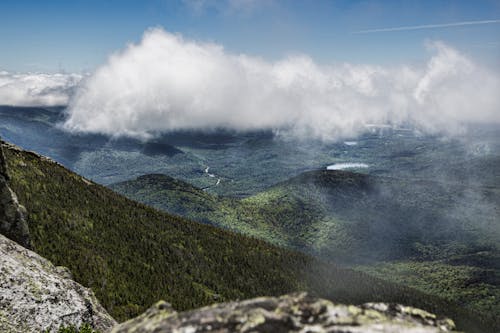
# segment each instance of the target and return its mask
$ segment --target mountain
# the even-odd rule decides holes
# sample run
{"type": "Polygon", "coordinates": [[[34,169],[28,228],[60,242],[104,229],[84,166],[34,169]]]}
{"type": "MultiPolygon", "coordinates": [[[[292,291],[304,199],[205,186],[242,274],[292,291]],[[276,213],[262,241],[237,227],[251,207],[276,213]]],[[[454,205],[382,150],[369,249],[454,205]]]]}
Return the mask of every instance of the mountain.
{"type": "Polygon", "coordinates": [[[471,313],[452,303],[414,290],[389,283],[362,273],[338,267],[299,253],[272,246],[265,242],[173,216],[127,199],[70,171],[51,160],[8,144],[3,144],[10,178],[10,185],[27,211],[30,235],[34,250],[54,263],[68,267],[77,282],[92,289],[105,308],[119,321],[135,316],[160,299],[165,299],[180,311],[219,301],[239,299],[263,295],[278,295],[292,291],[305,290],[339,302],[358,303],[381,300],[417,306],[456,319],[458,329],[484,332],[495,331],[495,325],[486,313],[471,313]]]}
{"type": "Polygon", "coordinates": [[[500,236],[500,189],[496,187],[465,186],[460,184],[377,176],[341,171],[325,171],[305,172],[256,195],[241,199],[216,196],[165,175],[145,175],[132,180],[111,185],[112,189],[129,197],[165,211],[267,240],[273,243],[309,253],[349,265],[378,276],[453,300],[478,311],[494,313],[500,311],[500,252],[498,247],[500,236]]]}
{"type": "Polygon", "coordinates": [[[39,332],[75,332],[72,328],[80,328],[80,332],[108,331],[119,332],[169,332],[179,330],[195,332],[247,332],[251,330],[262,332],[297,332],[320,327],[330,330],[341,328],[345,332],[373,331],[378,332],[397,332],[415,330],[422,332],[441,332],[453,330],[455,324],[450,319],[439,318],[422,310],[396,304],[372,303],[359,306],[334,304],[326,300],[318,299],[302,294],[285,295],[278,298],[267,297],[215,305],[178,314],[167,302],[159,302],[138,317],[118,325],[100,305],[93,292],[73,281],[70,272],[64,267],[57,267],[35,253],[0,235],[0,290],[2,297],[0,331],[12,333],[39,332]]]}
{"type": "Polygon", "coordinates": [[[500,189],[496,187],[477,187],[427,181],[402,179],[369,175],[343,171],[328,171],[324,170],[304,173],[287,181],[279,183],[265,191],[243,199],[215,196],[184,182],[165,175],[156,174],[142,176],[132,180],[110,185],[111,188],[132,198],[157,208],[203,222],[261,237],[281,245],[285,245],[349,262],[364,262],[376,260],[391,260],[407,258],[437,259],[483,251],[497,252],[500,233],[497,222],[500,217],[500,189]]]}
{"type": "Polygon", "coordinates": [[[270,221],[269,211],[263,211],[258,206],[245,204],[246,201],[236,198],[218,196],[209,193],[188,183],[163,174],[151,174],[138,177],[134,180],[108,185],[113,190],[137,201],[145,203],[153,207],[203,223],[239,232],[254,237],[262,238],[284,246],[288,245],[287,236],[274,228],[270,221]]]}

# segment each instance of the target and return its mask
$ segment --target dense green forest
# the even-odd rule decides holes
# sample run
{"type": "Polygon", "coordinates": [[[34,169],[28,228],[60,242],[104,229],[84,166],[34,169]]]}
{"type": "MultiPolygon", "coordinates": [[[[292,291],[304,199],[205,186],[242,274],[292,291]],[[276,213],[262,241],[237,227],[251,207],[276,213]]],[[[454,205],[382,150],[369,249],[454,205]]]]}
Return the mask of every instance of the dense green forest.
{"type": "Polygon", "coordinates": [[[263,241],[170,215],[130,200],[104,187],[84,179],[52,161],[31,153],[9,147],[5,149],[11,180],[11,186],[28,210],[30,231],[35,251],[57,264],[69,267],[77,281],[93,289],[99,299],[115,318],[121,321],[136,315],[159,299],[166,299],[179,311],[224,300],[239,299],[260,295],[276,295],[292,291],[304,290],[340,302],[358,303],[369,301],[398,302],[419,307],[453,318],[461,329],[481,332],[494,331],[498,326],[490,314],[469,312],[450,302],[361,273],[320,261],[306,255],[277,247],[263,241]]]}
{"type": "Polygon", "coordinates": [[[274,186],[265,191],[243,199],[216,196],[165,175],[153,174],[112,185],[113,189],[131,198],[160,209],[202,222],[234,230],[284,246],[345,264],[370,273],[456,302],[471,309],[497,314],[500,310],[500,253],[498,249],[498,209],[500,205],[500,191],[495,187],[484,188],[437,182],[372,176],[344,171],[315,171],[308,172],[274,186]]]}

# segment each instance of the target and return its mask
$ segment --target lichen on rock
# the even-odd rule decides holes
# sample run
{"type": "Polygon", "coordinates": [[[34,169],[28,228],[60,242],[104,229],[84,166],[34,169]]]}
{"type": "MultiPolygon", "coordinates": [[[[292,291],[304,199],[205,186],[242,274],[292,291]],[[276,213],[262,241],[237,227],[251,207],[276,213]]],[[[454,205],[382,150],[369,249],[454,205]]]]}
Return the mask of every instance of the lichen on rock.
{"type": "Polygon", "coordinates": [[[241,332],[266,332],[270,333],[307,332],[328,333],[341,332],[345,333],[396,332],[428,333],[435,332],[449,332],[455,329],[453,321],[445,318],[439,319],[434,315],[422,310],[396,304],[376,303],[369,303],[359,306],[335,304],[327,300],[311,297],[304,293],[285,295],[279,298],[271,297],[264,297],[238,302],[224,303],[182,313],[175,312],[169,304],[164,302],[159,302],[140,316],[113,328],[112,333],[150,333],[154,332],[175,333],[188,333],[215,332],[220,333],[241,332]]]}
{"type": "Polygon", "coordinates": [[[55,266],[49,261],[0,234],[0,332],[43,332],[48,331],[55,332],[62,326],[73,326],[78,327],[85,323],[104,332],[108,331],[116,322],[98,302],[93,292],[68,278],[70,273],[67,269],[55,266]]]}

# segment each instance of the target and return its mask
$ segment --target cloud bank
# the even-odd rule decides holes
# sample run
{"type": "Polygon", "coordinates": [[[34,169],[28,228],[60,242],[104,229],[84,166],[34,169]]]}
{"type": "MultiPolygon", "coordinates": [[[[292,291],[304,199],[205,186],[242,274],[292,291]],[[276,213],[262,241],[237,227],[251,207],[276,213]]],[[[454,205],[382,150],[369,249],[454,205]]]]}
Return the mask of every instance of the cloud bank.
{"type": "Polygon", "coordinates": [[[0,71],[0,105],[25,106],[50,106],[67,105],[71,94],[73,90],[83,77],[77,74],[51,74],[35,73],[21,74],[11,73],[4,71],[0,71]]]}
{"type": "Polygon", "coordinates": [[[433,54],[424,66],[406,66],[388,67],[355,64],[319,65],[308,56],[295,56],[272,62],[245,55],[228,53],[219,45],[188,40],[160,29],[152,29],[145,33],[140,43],[132,45],[110,57],[109,61],[81,84],[70,102],[66,121],[63,127],[70,131],[100,133],[109,135],[148,138],[162,132],[177,130],[226,128],[237,130],[270,129],[300,137],[330,140],[354,136],[365,130],[367,124],[413,125],[427,132],[454,131],[466,122],[500,122],[500,81],[498,76],[479,66],[456,50],[440,42],[434,42],[427,45],[433,54]]]}

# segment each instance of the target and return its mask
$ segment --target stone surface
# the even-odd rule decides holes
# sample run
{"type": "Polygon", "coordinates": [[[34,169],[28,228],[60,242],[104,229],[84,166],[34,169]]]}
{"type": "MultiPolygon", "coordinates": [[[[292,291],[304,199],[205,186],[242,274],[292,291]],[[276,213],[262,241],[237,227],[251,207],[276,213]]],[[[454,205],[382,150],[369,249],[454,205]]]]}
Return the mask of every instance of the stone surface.
{"type": "Polygon", "coordinates": [[[8,182],[9,179],[5,159],[1,145],[0,146],[0,233],[26,247],[31,247],[29,236],[29,231],[26,216],[26,210],[23,206],[19,204],[16,194],[10,189],[8,182]]]}
{"type": "Polygon", "coordinates": [[[112,333],[149,333],[153,332],[176,333],[187,333],[210,332],[224,333],[235,332],[266,332],[270,333],[301,332],[355,333],[360,332],[386,332],[390,333],[403,332],[422,333],[454,331],[454,323],[448,319],[437,319],[435,315],[418,309],[395,304],[375,303],[370,303],[358,306],[334,304],[326,300],[311,297],[304,293],[287,295],[278,298],[268,297],[258,298],[240,302],[225,303],[186,312],[178,313],[166,302],[159,302],[140,316],[113,328],[112,333]]]}
{"type": "Polygon", "coordinates": [[[67,269],[55,266],[45,259],[5,237],[0,234],[0,332],[44,332],[48,330],[53,333],[61,326],[73,325],[78,327],[84,322],[104,332],[117,323],[113,319],[98,302],[92,291],[82,286],[69,278],[70,274],[67,269]]]}

